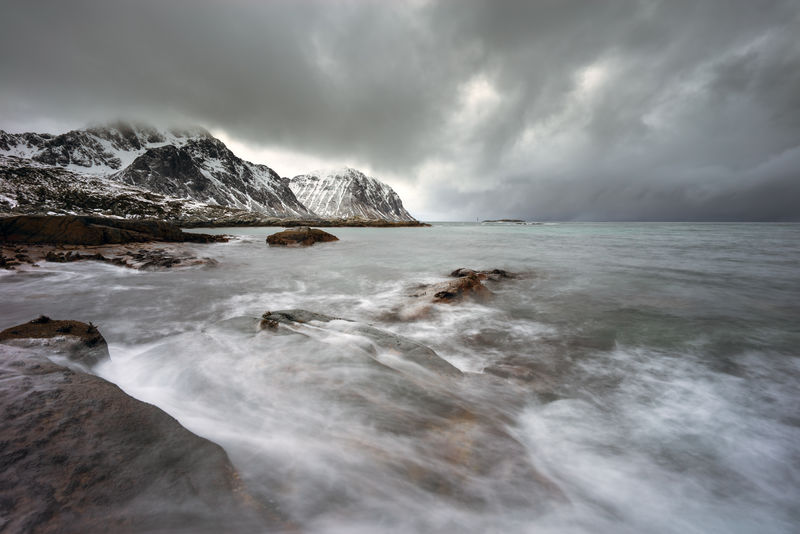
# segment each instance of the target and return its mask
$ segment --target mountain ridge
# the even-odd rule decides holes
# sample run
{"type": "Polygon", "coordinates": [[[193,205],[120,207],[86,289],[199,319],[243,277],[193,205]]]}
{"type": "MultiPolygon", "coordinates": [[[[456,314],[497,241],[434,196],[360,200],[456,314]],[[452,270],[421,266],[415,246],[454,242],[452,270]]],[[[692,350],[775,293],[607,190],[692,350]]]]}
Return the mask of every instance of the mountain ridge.
{"type": "Polygon", "coordinates": [[[16,134],[0,131],[0,209],[15,212],[23,207],[13,198],[16,190],[27,209],[36,211],[37,205],[31,192],[36,185],[31,179],[37,175],[52,188],[39,187],[36,192],[43,199],[38,207],[43,212],[74,213],[82,208],[76,199],[85,199],[84,212],[95,213],[110,206],[113,195],[121,191],[114,183],[134,188],[123,191],[126,199],[105,213],[114,216],[152,216],[160,211],[153,205],[167,206],[170,219],[175,220],[183,203],[191,220],[196,221],[196,215],[218,213],[223,220],[260,220],[266,218],[279,218],[305,220],[324,219],[349,220],[359,218],[395,222],[417,222],[402,206],[402,202],[391,187],[350,168],[327,186],[337,190],[339,201],[338,206],[357,208],[333,210],[329,206],[320,213],[311,209],[295,195],[291,185],[303,176],[319,175],[319,172],[292,178],[283,178],[267,165],[253,163],[238,157],[221,141],[202,128],[159,129],[143,124],[118,121],[105,126],[97,125],[56,135],[29,132],[16,134]],[[88,198],[87,183],[98,189],[100,200],[88,198]],[[26,179],[16,187],[8,181],[20,180],[23,173],[26,179]],[[142,202],[129,202],[138,191],[142,202]],[[129,205],[130,213],[119,209],[120,204],[129,205]],[[28,173],[21,172],[27,161],[30,168],[28,173]],[[159,195],[154,201],[148,194],[159,195]]]}

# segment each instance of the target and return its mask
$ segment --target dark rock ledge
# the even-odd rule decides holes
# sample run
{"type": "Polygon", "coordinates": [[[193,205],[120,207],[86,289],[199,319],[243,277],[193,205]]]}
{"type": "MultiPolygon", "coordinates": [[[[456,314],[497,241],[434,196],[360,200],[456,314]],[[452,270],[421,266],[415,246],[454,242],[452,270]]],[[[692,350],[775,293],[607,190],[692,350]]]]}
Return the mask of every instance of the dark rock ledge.
{"type": "Polygon", "coordinates": [[[0,426],[0,470],[3,474],[0,489],[0,532],[72,533],[103,532],[124,533],[181,532],[188,533],[284,531],[288,524],[274,506],[257,503],[247,494],[225,452],[218,445],[192,434],[160,409],[130,397],[118,387],[98,377],[54,363],[48,357],[61,352],[82,363],[98,358],[95,349],[107,347],[103,338],[92,325],[73,321],[39,320],[3,330],[0,346],[0,410],[3,422],[0,426]],[[26,338],[30,344],[18,347],[8,344],[26,338]],[[62,337],[76,337],[84,344],[85,352],[81,354],[80,343],[62,337]],[[50,343],[36,345],[37,337],[50,343]]]}
{"type": "Polygon", "coordinates": [[[140,269],[161,269],[183,266],[216,263],[211,259],[193,257],[181,243],[206,243],[226,241],[226,237],[206,234],[184,233],[176,226],[162,221],[130,220],[84,216],[18,216],[0,218],[0,268],[13,269],[25,264],[35,265],[38,261],[67,262],[90,260],[108,262],[116,265],[140,269]]]}

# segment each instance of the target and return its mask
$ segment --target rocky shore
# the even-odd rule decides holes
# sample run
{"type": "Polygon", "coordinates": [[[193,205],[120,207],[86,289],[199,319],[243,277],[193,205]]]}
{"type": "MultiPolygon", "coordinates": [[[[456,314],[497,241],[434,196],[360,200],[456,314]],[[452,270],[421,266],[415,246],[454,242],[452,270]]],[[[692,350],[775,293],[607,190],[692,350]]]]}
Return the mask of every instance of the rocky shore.
{"type": "Polygon", "coordinates": [[[68,262],[89,260],[100,261],[136,269],[162,269],[216,263],[212,258],[197,258],[183,243],[208,243],[226,241],[224,236],[182,232],[177,226],[162,221],[132,220],[87,216],[14,216],[0,219],[0,268],[14,269],[24,265],[37,265],[39,261],[68,262]]]}

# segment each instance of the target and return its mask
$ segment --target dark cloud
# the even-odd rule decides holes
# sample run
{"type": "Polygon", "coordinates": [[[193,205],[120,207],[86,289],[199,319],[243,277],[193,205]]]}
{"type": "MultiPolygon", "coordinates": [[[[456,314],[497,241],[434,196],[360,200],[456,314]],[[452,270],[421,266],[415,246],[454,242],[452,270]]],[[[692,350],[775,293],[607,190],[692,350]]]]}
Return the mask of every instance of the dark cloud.
{"type": "Polygon", "coordinates": [[[0,82],[0,128],[75,127],[122,116],[160,123],[197,122],[255,146],[283,147],[334,161],[358,160],[400,186],[416,188],[410,208],[427,216],[457,218],[516,216],[543,219],[800,219],[800,186],[800,8],[794,0],[722,0],[702,2],[671,0],[422,1],[403,3],[372,1],[205,1],[201,0],[71,1],[4,0],[0,34],[3,55],[0,82]]]}

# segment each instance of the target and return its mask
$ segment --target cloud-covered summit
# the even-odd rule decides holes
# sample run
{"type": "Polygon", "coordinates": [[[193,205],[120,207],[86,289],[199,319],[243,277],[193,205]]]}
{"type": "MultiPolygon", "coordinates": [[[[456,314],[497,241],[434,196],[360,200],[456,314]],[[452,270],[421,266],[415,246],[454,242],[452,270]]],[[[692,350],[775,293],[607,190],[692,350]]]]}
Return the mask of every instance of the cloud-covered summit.
{"type": "MultiPolygon", "coordinates": [[[[706,2],[641,0],[571,1],[418,1],[402,3],[370,1],[120,1],[78,0],[70,2],[5,0],[0,30],[3,55],[0,82],[0,128],[8,130],[61,130],[122,116],[165,125],[196,122],[254,148],[309,154],[336,166],[356,162],[397,187],[413,215],[426,218],[522,217],[544,219],[800,219],[800,155],[800,8],[795,1],[710,0],[706,2]]],[[[263,161],[284,174],[279,161],[263,161]]]]}

